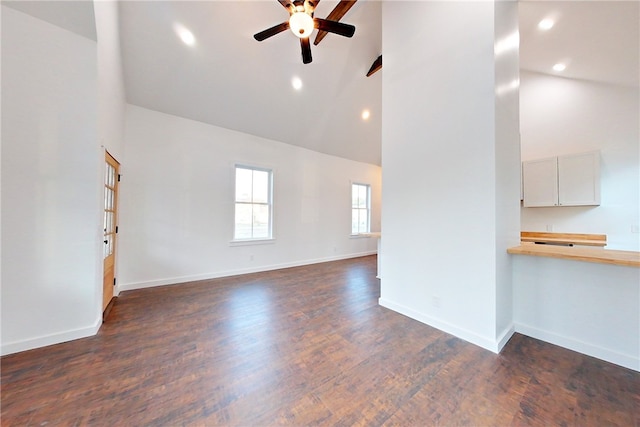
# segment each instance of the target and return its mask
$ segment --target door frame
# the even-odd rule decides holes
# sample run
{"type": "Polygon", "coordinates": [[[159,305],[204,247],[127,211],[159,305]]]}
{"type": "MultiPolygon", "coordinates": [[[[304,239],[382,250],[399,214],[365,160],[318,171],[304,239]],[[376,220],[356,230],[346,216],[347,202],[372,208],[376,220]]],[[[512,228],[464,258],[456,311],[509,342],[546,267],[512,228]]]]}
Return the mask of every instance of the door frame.
{"type": "Polygon", "coordinates": [[[103,208],[102,213],[103,242],[102,251],[102,290],[101,307],[104,321],[108,315],[117,296],[116,288],[118,225],[118,215],[120,164],[116,158],[105,149],[103,158],[102,199],[102,204],[103,208]]]}

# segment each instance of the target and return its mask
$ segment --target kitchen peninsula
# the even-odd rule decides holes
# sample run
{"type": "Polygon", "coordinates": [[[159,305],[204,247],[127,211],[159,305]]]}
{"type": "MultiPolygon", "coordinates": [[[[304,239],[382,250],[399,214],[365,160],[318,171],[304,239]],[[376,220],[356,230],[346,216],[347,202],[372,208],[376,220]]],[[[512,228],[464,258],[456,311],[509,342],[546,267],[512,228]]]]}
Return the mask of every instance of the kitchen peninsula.
{"type": "Polygon", "coordinates": [[[640,372],[640,252],[612,250],[580,246],[564,246],[523,242],[520,246],[509,248],[507,252],[515,256],[512,261],[513,283],[513,312],[515,331],[539,339],[632,369],[640,372]]]}

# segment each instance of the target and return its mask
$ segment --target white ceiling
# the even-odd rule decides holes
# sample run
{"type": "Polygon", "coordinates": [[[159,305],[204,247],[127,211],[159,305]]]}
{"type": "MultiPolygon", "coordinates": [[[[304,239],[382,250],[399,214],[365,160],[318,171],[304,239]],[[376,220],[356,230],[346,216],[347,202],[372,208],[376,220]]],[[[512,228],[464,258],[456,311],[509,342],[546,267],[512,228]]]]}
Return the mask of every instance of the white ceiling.
{"type": "MultiPolygon", "coordinates": [[[[287,20],[290,14],[275,0],[269,1],[174,1],[129,1],[120,4],[121,36],[127,98],[130,103],[172,114],[350,159],[376,164],[380,164],[381,73],[368,78],[365,73],[381,52],[381,2],[360,0],[341,21],[357,26],[353,39],[330,34],[317,46],[312,46],[313,63],[302,64],[299,39],[288,30],[260,43],[253,39],[253,34],[287,20]],[[193,47],[186,46],[176,35],[173,28],[175,24],[183,25],[195,35],[196,43],[193,47]],[[303,81],[303,89],[294,91],[291,82],[295,75],[303,81]],[[363,108],[371,111],[370,119],[363,122],[361,115],[363,108]]],[[[337,1],[321,0],[314,16],[325,17],[334,8],[337,1]]]]}
{"type": "Polygon", "coordinates": [[[44,0],[2,0],[2,4],[71,31],[93,40],[97,40],[93,2],[89,0],[59,1],[44,0]]]}
{"type": "Polygon", "coordinates": [[[568,78],[579,79],[629,86],[638,87],[640,76],[639,58],[640,48],[640,2],[636,1],[521,1],[519,6],[520,18],[520,63],[521,69],[558,75],[568,78]],[[539,21],[548,17],[553,18],[556,23],[553,28],[545,32],[541,31],[536,27],[539,21]],[[552,72],[553,64],[563,61],[568,67],[561,73],[552,72]]]}
{"type": "MultiPolygon", "coordinates": [[[[298,38],[287,31],[262,42],[255,41],[252,34],[287,20],[288,13],[276,0],[198,1],[120,1],[120,29],[127,102],[155,110],[367,163],[381,164],[381,71],[368,78],[364,75],[381,50],[381,1],[360,0],[341,21],[356,25],[356,34],[350,39],[330,34],[317,46],[312,45],[313,63],[302,65],[298,38]],[[194,32],[196,43],[192,48],[183,44],[173,31],[176,23],[194,32]],[[290,84],[295,75],[303,81],[303,90],[295,91],[290,84]],[[371,110],[371,118],[364,122],[360,116],[363,109],[371,110]]],[[[567,68],[561,76],[622,85],[637,88],[640,80],[639,53],[640,2],[636,1],[538,1],[520,1],[520,63],[522,69],[543,73],[557,74],[550,69],[558,61],[566,62],[567,68]],[[557,23],[549,32],[541,33],[536,25],[544,17],[554,17],[557,23]]],[[[89,37],[95,28],[91,1],[48,1],[3,3],[89,37]],[[54,4],[64,4],[63,9],[55,8],[54,4]]],[[[322,0],[316,10],[316,17],[325,17],[338,2],[322,0]]]]}

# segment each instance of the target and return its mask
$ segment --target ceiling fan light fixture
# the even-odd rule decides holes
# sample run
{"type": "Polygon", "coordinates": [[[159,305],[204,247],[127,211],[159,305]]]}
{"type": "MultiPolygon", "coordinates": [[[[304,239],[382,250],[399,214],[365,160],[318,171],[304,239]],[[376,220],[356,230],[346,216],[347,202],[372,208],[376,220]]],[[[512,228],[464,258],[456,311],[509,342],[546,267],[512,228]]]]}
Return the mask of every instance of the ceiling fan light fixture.
{"type": "Polygon", "coordinates": [[[296,36],[300,38],[305,38],[309,37],[314,29],[314,25],[313,18],[305,12],[296,12],[291,15],[289,22],[289,27],[296,36]]]}

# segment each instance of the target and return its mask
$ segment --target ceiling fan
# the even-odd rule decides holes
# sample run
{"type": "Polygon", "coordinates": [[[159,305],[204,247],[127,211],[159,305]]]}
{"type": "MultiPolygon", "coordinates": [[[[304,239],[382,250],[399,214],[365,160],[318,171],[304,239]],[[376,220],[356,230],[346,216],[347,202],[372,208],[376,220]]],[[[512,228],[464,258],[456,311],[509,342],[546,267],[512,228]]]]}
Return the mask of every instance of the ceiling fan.
{"type": "Polygon", "coordinates": [[[302,55],[302,59],[305,64],[312,62],[312,58],[309,37],[314,29],[318,29],[319,33],[314,44],[317,45],[327,32],[333,33],[347,37],[352,37],[355,31],[355,26],[336,21],[355,3],[355,0],[347,1],[341,1],[328,17],[335,20],[316,18],[313,17],[315,9],[320,0],[278,0],[290,14],[289,20],[255,34],[254,37],[257,41],[262,41],[266,39],[289,29],[300,39],[302,55]],[[337,10],[338,14],[334,14],[337,10]],[[322,38],[319,34],[323,34],[322,38]]]}

